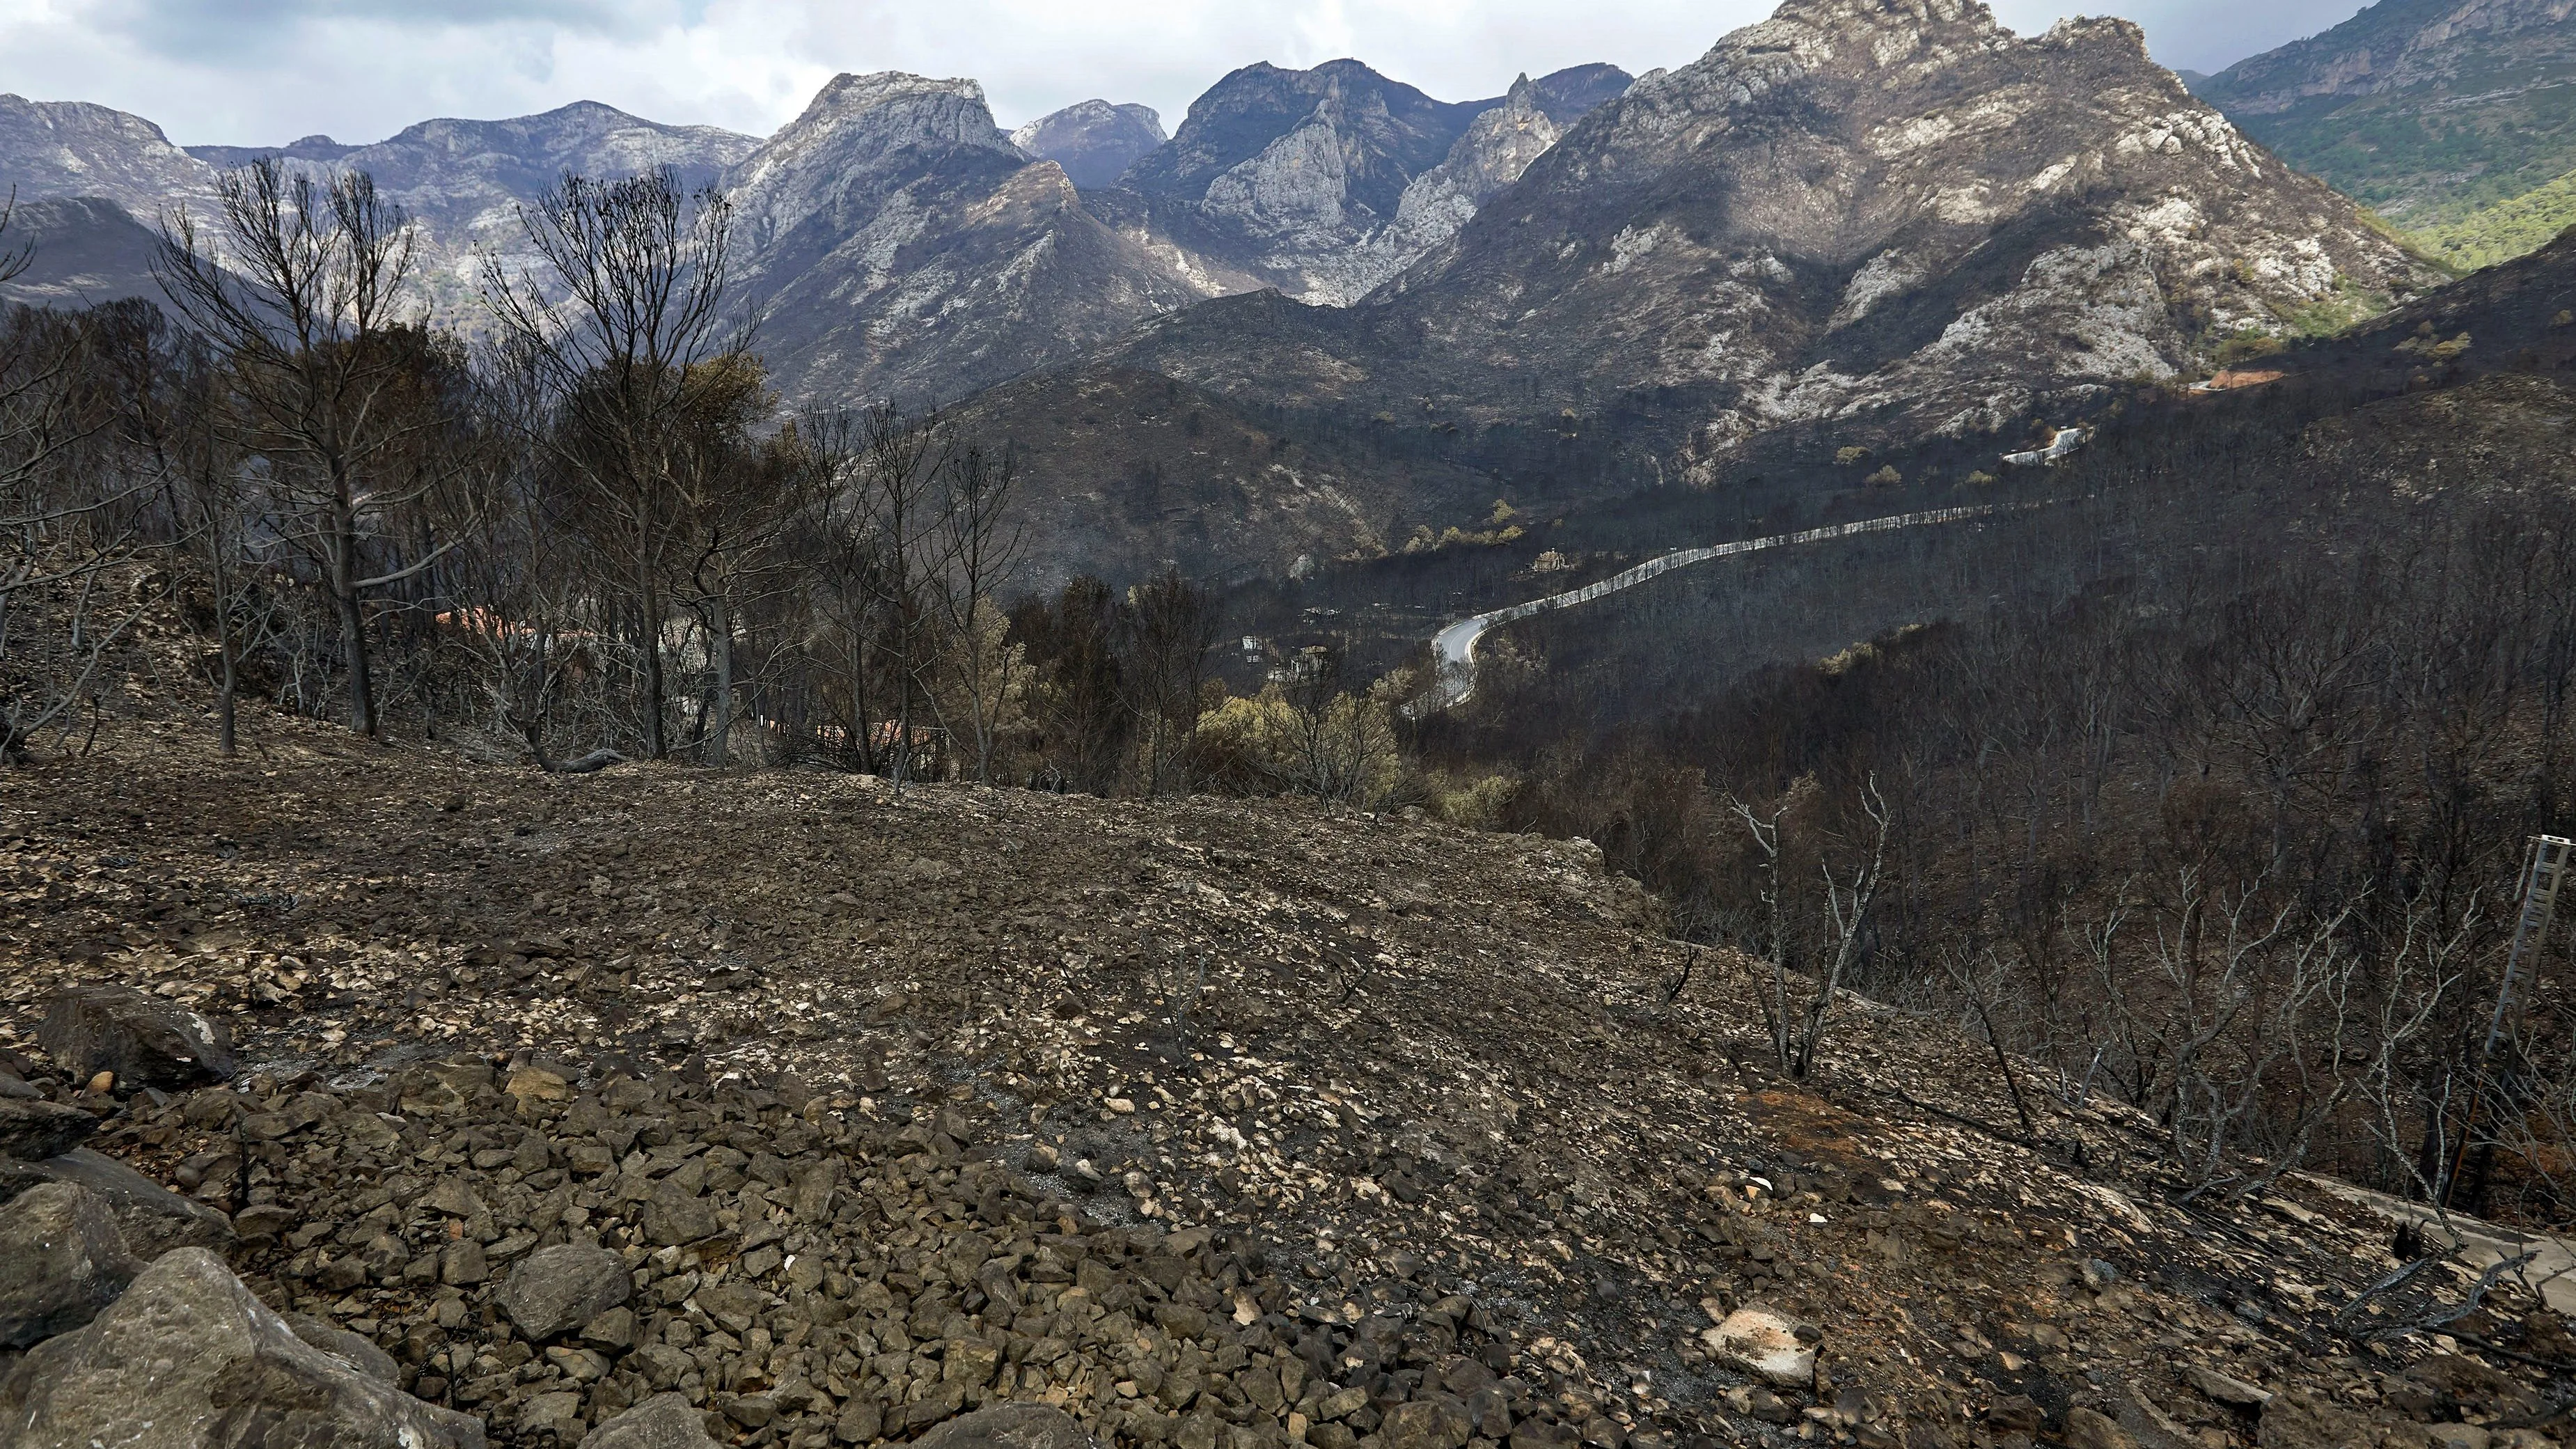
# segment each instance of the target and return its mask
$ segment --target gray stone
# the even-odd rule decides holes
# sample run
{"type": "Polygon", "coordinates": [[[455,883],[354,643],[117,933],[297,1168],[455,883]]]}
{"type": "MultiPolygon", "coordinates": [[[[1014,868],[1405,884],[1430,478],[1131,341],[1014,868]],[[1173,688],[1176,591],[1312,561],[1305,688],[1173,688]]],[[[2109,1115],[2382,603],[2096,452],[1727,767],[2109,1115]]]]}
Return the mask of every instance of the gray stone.
{"type": "Polygon", "coordinates": [[[620,1255],[603,1248],[578,1244],[562,1244],[536,1250],[513,1268],[497,1299],[515,1326],[530,1339],[542,1343],[573,1331],[628,1301],[632,1291],[631,1275],[620,1255]]]}
{"type": "Polygon", "coordinates": [[[2217,1403],[2238,1408],[2258,1408],[2272,1398],[2271,1394],[2257,1386],[2198,1364],[2184,1367],[2184,1376],[2200,1392],[2217,1403]]]}
{"type": "Polygon", "coordinates": [[[98,1122],[90,1113],[68,1105],[42,1100],[0,1098],[0,1156],[28,1160],[39,1160],[56,1156],[73,1148],[94,1131],[98,1122]]]}
{"type": "Polygon", "coordinates": [[[0,1159],[0,1203],[7,1203],[26,1190],[50,1181],[78,1186],[100,1199],[111,1213],[130,1252],[147,1262],[174,1248],[185,1246],[222,1248],[235,1238],[228,1217],[215,1209],[179,1196],[118,1161],[88,1148],[79,1148],[39,1163],[0,1159]]]}
{"type": "Polygon", "coordinates": [[[1387,1449],[1464,1449],[1475,1429],[1463,1403],[1444,1394],[1429,1396],[1389,1407],[1377,1433],[1387,1449]]]}
{"type": "Polygon", "coordinates": [[[986,1408],[942,1423],[915,1441],[920,1449],[1101,1449],[1100,1445],[1073,1418],[1056,1409],[1036,1404],[1014,1403],[986,1408]]]}
{"type": "Polygon", "coordinates": [[[113,1072],[120,1086],[188,1087],[228,1079],[237,1072],[228,1030],[221,1021],[126,988],[90,987],[59,990],[48,1002],[48,1013],[37,1029],[38,1042],[74,1079],[86,1079],[101,1071],[113,1072]]]}
{"type": "Polygon", "coordinates": [[[580,1449],[714,1449],[716,1442],[706,1431],[703,1415],[680,1393],[668,1392],[655,1395],[600,1424],[580,1441],[580,1449]]]}
{"type": "Polygon", "coordinates": [[[340,1328],[322,1319],[304,1314],[287,1314],[285,1319],[291,1331],[302,1341],[339,1359],[357,1372],[386,1384],[399,1384],[399,1367],[393,1358],[364,1336],[340,1328]]]}
{"type": "Polygon", "coordinates": [[[142,1266],[130,1257],[112,1216],[96,1197],[68,1184],[45,1184],[19,1195],[0,1216],[0,1347],[24,1347],[85,1325],[120,1294],[142,1266]]]}
{"type": "Polygon", "coordinates": [[[11,1425],[11,1449],[85,1449],[99,1443],[190,1449],[241,1449],[333,1446],[337,1449],[483,1449],[481,1421],[423,1403],[301,1340],[280,1316],[263,1304],[211,1253],[188,1247],[171,1252],[142,1271],[123,1296],[82,1329],[49,1340],[30,1353],[0,1386],[0,1419],[11,1425]]]}
{"type": "Polygon", "coordinates": [[[648,1235],[655,1244],[671,1246],[690,1243],[715,1235],[721,1228],[714,1203],[704,1197],[689,1192],[683,1185],[667,1180],[657,1184],[644,1212],[643,1223],[648,1235]]]}

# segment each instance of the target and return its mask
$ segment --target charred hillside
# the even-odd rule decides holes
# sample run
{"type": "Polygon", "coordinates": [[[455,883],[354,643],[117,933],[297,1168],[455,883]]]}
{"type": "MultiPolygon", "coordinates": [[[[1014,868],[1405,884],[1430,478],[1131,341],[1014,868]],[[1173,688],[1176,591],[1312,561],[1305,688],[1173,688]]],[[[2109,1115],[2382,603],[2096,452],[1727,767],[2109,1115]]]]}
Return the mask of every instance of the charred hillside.
{"type": "MultiPolygon", "coordinates": [[[[5,810],[10,1110],[51,1098],[103,1152],[189,1199],[123,1180],[111,1214],[136,1243],[212,1243],[267,1303],[381,1348],[333,1351],[507,1444],[564,1443],[658,1391],[732,1443],[881,1443],[1005,1402],[1059,1406],[1106,1443],[1378,1445],[1787,1443],[2356,1444],[2464,1413],[2508,1445],[2551,1443],[2550,1401],[2524,1359],[2356,1330],[2339,1312],[2388,1268],[2388,1223],[2293,1177],[2250,1199],[2174,1192],[2142,1117],[2037,1098],[2026,1129],[1984,1046],[1935,1022],[1848,1002],[1809,1081],[1770,1073],[1746,964],[1664,938],[1649,900],[1587,847],[1263,803],[1126,804],[790,773],[741,778],[632,766],[585,778],[502,772],[263,720],[259,763],[220,765],[162,726],[103,736],[91,756],[14,774],[5,810]],[[103,1081],[45,1018],[69,989],[133,988],[229,1032],[228,1060],[127,1058],[103,1081]],[[561,1275],[597,1260],[611,1276],[573,1292],[561,1275]]],[[[2576,1349],[2550,1310],[2501,1290],[2450,1331],[2547,1360],[2576,1349]]],[[[57,1414],[67,1389],[38,1373],[89,1351],[77,1333],[46,1343],[0,1382],[0,1401],[57,1414]]],[[[79,1174],[11,1137],[10,1194],[79,1174]]],[[[2422,1295],[2375,1299],[2373,1330],[2427,1313],[2422,1295]]],[[[176,1265],[132,1290],[162,1302],[176,1265]]]]}

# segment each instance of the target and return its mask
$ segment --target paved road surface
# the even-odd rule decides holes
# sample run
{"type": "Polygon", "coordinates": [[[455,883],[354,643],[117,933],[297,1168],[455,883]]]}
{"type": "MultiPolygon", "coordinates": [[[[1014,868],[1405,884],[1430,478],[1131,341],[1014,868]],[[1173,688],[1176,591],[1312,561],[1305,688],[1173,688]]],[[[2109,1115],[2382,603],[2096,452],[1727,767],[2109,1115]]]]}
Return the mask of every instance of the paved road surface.
{"type": "Polygon", "coordinates": [[[1474,683],[1474,652],[1483,633],[1494,627],[1547,610],[1573,606],[1647,581],[1673,569],[1715,559],[1784,546],[1981,517],[2044,505],[2037,503],[1975,505],[1902,514],[1669,553],[1584,587],[1476,615],[1445,626],[1432,641],[1443,683],[1420,712],[1432,713],[1466,701],[1474,683]]]}

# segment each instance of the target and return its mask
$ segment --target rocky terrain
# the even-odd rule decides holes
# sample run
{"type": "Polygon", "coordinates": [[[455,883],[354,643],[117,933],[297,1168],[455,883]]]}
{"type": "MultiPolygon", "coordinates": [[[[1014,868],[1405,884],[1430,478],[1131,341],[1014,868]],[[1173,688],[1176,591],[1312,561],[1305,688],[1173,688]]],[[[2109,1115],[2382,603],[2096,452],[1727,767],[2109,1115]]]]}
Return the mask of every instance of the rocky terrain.
{"type": "MultiPolygon", "coordinates": [[[[2105,19],[2019,38],[1962,0],[1792,0],[1771,20],[1729,36],[1695,64],[1648,78],[1577,120],[1453,236],[1351,309],[1288,307],[1266,294],[1220,299],[1156,320],[1087,366],[1076,388],[1113,374],[1156,373],[1298,438],[1357,439],[1396,480],[1429,461],[1488,475],[1491,496],[1578,506],[1655,482],[1718,485],[1774,432],[1872,448],[1993,434],[2039,413],[2080,417],[2134,383],[2184,383],[2232,356],[2334,331],[2442,280],[2335,192],[2281,164],[2146,57],[2136,28],[2105,19]]],[[[1000,420],[1062,494],[1103,492],[1173,421],[1151,410],[1073,454],[1050,450],[1053,420],[1009,415],[1000,420]]],[[[1333,551],[1326,537],[1275,537],[1263,562],[1333,551]]],[[[1463,522],[1422,507],[1398,531],[1463,522]]]]}
{"type": "Polygon", "coordinates": [[[315,160],[322,150],[339,149],[334,164],[366,171],[422,225],[422,282],[438,315],[459,321],[473,317],[479,305],[476,248],[492,248],[510,262],[525,264],[529,255],[517,209],[570,172],[597,177],[624,177],[667,166],[689,187],[704,186],[759,145],[757,139],[709,126],[681,126],[649,121],[595,102],[578,102],[542,114],[495,121],[444,119],[421,122],[382,142],[347,148],[296,143],[315,160]]]}
{"type": "Polygon", "coordinates": [[[748,261],[742,285],[767,308],[760,347],[790,399],[851,403],[892,394],[914,403],[943,402],[1110,341],[1140,320],[1205,296],[1199,282],[1090,214],[1061,165],[1030,161],[997,126],[976,82],[886,74],[838,77],[798,117],[726,176],[748,261]]]}
{"type": "Polygon", "coordinates": [[[1309,303],[1346,306],[1452,235],[1485,196],[1514,180],[1567,124],[1626,89],[1630,76],[1598,63],[1554,73],[1496,100],[1444,104],[1349,59],[1303,71],[1258,64],[1237,70],[1200,97],[1170,142],[1137,160],[1115,183],[1124,196],[1100,198],[1096,208],[1139,239],[1182,258],[1188,271],[1212,277],[1241,276],[1309,303]]]}
{"type": "MultiPolygon", "coordinates": [[[[2434,243],[2436,253],[2466,265],[2484,265],[2533,248],[2556,228],[2529,233],[2508,248],[2494,248],[2496,224],[2510,218],[2512,204],[2576,170],[2576,7],[2567,0],[2382,0],[2334,28],[2240,63],[2194,87],[2264,144],[2434,243]]],[[[2576,218],[2561,202],[2561,226],[2576,218]]]]}
{"type": "Polygon", "coordinates": [[[2438,1333],[2405,1331],[2468,1287],[2445,1272],[2354,1306],[2393,1265],[2388,1224],[2295,1177],[2245,1201],[2183,1197],[2161,1171],[2151,1122],[2045,1098],[2027,1139],[1982,1047],[1942,1025],[1851,1001],[1814,1079],[1769,1074],[1744,964],[1665,939],[1654,903],[1584,846],[1262,802],[1116,803],[803,773],[726,776],[644,766],[547,778],[261,717],[239,762],[215,761],[189,712],[110,727],[79,757],[13,772],[0,796],[0,1180],[6,1233],[56,1248],[0,1252],[0,1404],[20,1443],[77,1443],[151,1412],[232,1425],[339,1414],[356,1442],[641,1443],[633,1413],[744,1445],[1073,1434],[1051,1407],[1105,1443],[1394,1449],[1799,1443],[2130,1446],[2551,1445],[2566,1432],[2566,1325],[2510,1283],[2438,1333]]]}
{"type": "MultiPolygon", "coordinates": [[[[539,115],[491,122],[443,119],[422,122],[383,142],[352,146],[314,135],[284,147],[173,146],[149,120],[94,105],[32,102],[0,95],[0,184],[30,201],[103,200],[122,210],[133,225],[148,231],[171,206],[184,206],[202,220],[216,214],[218,171],[264,156],[363,169],[419,223],[416,271],[423,303],[443,322],[471,324],[477,315],[476,247],[488,246],[517,261],[526,248],[516,210],[568,171],[618,177],[668,165],[691,185],[705,184],[759,143],[713,127],[661,125],[588,101],[539,115]]],[[[52,218],[53,247],[75,254],[44,263],[84,296],[158,295],[145,267],[134,265],[129,229],[92,207],[79,217],[52,218]]]]}
{"type": "Polygon", "coordinates": [[[1089,189],[1110,185],[1136,161],[1169,141],[1158,114],[1151,107],[1095,99],[1069,106],[1021,126],[1010,134],[1012,142],[1032,158],[1057,162],[1077,187],[1089,189]]]}

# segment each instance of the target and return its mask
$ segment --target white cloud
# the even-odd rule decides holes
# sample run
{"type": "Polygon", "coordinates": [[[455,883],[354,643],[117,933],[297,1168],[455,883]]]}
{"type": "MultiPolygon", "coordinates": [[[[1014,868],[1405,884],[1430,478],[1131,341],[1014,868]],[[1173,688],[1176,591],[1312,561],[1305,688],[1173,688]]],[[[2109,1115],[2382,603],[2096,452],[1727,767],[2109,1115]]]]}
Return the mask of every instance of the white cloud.
{"type": "MultiPolygon", "coordinates": [[[[0,10],[0,88],[43,99],[95,101],[151,117],[180,142],[274,143],[317,131],[366,142],[433,115],[500,117],[592,98],[661,120],[712,123],[763,134],[792,117],[826,78],[841,70],[900,69],[982,79],[1005,126],[1089,96],[1154,105],[1175,126],[1190,100],[1226,71],[1259,59],[1298,67],[1349,54],[1446,100],[1499,94],[1515,74],[1604,59],[1636,71],[1688,63],[1726,31],[1768,14],[1771,0],[1009,0],[91,0],[13,0],[0,10]]],[[[2345,18],[2357,0],[2136,0],[2129,7],[2166,63],[2207,70],[2345,18]]],[[[2062,0],[1999,0],[2001,17],[2022,31],[2043,28],[2068,8],[2062,0]]]]}

